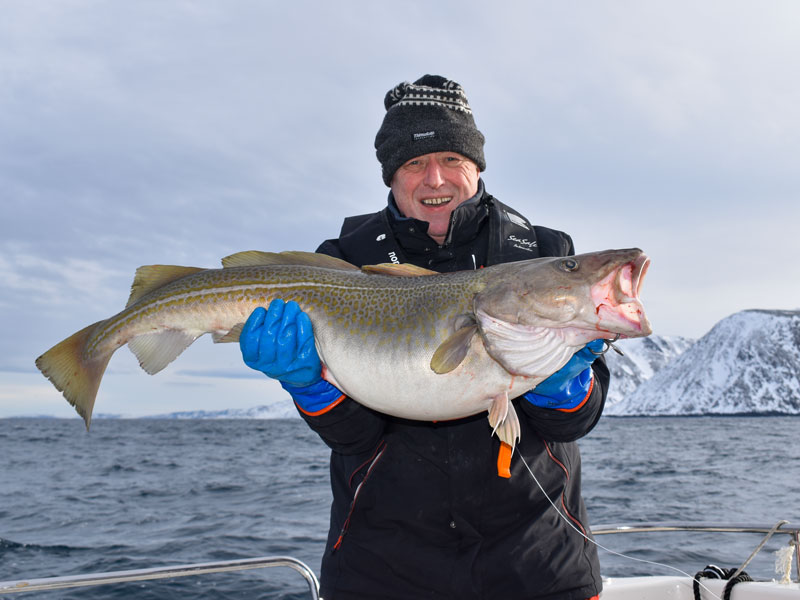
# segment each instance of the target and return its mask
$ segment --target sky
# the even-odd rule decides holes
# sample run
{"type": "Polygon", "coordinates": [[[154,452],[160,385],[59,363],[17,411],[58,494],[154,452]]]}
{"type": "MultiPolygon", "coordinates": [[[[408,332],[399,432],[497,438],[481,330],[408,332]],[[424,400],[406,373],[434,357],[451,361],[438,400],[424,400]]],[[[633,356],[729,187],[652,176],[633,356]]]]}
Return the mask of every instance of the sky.
{"type": "MultiPolygon", "coordinates": [[[[322,240],[337,236],[343,217],[382,209],[387,195],[373,147],[387,89],[430,72],[461,82],[486,140],[486,189],[536,223],[570,232],[579,252],[637,246],[653,259],[641,294],[656,334],[700,338],[724,317],[749,308],[800,309],[800,78],[800,4],[793,1],[574,1],[422,2],[196,1],[0,0],[0,283],[0,417],[27,415],[74,416],[74,411],[34,366],[34,359],[63,338],[124,308],[136,267],[146,264],[178,264],[215,268],[220,258],[240,250],[314,250],[322,240]]],[[[134,416],[189,410],[245,408],[287,400],[277,385],[242,365],[237,344],[213,345],[206,335],[156,377],[146,375],[126,348],[114,354],[100,389],[95,413],[134,416]]]]}

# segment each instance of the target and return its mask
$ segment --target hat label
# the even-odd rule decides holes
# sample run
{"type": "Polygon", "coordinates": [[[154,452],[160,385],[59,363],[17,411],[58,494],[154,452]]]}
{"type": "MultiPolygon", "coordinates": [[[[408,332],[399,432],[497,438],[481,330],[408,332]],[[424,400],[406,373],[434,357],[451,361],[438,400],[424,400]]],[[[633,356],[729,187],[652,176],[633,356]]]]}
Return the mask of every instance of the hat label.
{"type": "Polygon", "coordinates": [[[435,131],[429,131],[425,132],[415,133],[413,135],[413,139],[416,141],[435,137],[436,133],[435,131]]]}

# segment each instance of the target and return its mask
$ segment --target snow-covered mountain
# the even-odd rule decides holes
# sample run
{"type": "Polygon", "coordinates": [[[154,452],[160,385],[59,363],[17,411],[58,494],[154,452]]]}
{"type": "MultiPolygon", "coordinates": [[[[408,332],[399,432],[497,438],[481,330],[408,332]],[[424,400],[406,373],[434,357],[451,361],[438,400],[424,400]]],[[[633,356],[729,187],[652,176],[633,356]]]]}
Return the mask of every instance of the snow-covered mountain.
{"type": "Polygon", "coordinates": [[[695,415],[718,414],[800,414],[800,311],[747,310],[737,313],[719,322],[711,331],[630,393],[610,407],[607,415],[695,415]]]}
{"type": "Polygon", "coordinates": [[[606,353],[606,359],[611,375],[611,380],[604,415],[618,415],[616,408],[628,396],[645,381],[649,379],[692,345],[694,340],[678,336],[659,336],[654,334],[646,338],[640,338],[620,340],[614,344],[625,354],[621,356],[612,350],[606,353]]]}

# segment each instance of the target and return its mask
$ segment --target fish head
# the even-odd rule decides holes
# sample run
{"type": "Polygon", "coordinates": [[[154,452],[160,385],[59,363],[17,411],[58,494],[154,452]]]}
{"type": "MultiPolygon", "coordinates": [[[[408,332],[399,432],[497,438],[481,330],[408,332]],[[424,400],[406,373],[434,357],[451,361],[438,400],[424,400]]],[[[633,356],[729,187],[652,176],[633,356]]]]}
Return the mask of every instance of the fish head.
{"type": "Polygon", "coordinates": [[[649,266],[649,258],[639,249],[604,251],[564,257],[548,257],[501,265],[482,291],[474,297],[474,311],[487,351],[510,372],[527,375],[541,374],[566,362],[576,349],[595,339],[642,337],[653,333],[639,296],[642,283],[649,266]]]}

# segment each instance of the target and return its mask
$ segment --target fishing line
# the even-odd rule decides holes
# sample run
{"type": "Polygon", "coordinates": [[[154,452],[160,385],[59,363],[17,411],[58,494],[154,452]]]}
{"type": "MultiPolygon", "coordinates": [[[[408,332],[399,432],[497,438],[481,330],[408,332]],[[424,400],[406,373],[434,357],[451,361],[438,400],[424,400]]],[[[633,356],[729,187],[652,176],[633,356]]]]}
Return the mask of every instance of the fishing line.
{"type": "MultiPolygon", "coordinates": [[[[536,484],[544,496],[555,510],[562,520],[587,541],[593,544],[598,548],[613,555],[629,560],[669,569],[687,577],[691,580],[694,579],[692,575],[680,569],[667,564],[657,562],[639,558],[620,553],[610,549],[602,545],[586,535],[571,522],[562,512],[550,497],[534,474],[521,452],[519,442],[517,448],[519,457],[536,484]]],[[[722,598],[716,594],[701,582],[698,582],[700,586],[712,596],[718,600],[722,600],[722,598]]]]}

